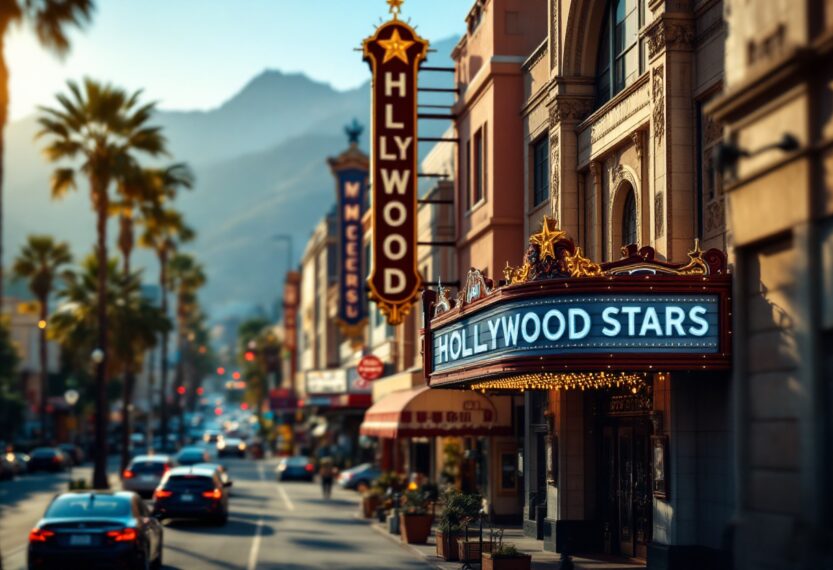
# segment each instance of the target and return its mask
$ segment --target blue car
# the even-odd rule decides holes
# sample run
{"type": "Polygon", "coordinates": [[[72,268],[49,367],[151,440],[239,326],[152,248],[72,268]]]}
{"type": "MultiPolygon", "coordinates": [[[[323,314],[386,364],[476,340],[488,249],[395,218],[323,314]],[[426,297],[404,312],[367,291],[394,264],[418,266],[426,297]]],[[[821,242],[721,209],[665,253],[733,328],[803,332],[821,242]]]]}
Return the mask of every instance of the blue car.
{"type": "Polygon", "coordinates": [[[313,480],[315,472],[314,464],[306,456],[294,456],[292,457],[283,457],[276,468],[275,474],[278,481],[298,480],[309,481],[313,480]]]}
{"type": "Polygon", "coordinates": [[[378,479],[381,475],[381,471],[370,463],[365,463],[341,472],[338,477],[338,483],[342,488],[355,490],[364,487],[369,487],[374,480],[378,479]]]}

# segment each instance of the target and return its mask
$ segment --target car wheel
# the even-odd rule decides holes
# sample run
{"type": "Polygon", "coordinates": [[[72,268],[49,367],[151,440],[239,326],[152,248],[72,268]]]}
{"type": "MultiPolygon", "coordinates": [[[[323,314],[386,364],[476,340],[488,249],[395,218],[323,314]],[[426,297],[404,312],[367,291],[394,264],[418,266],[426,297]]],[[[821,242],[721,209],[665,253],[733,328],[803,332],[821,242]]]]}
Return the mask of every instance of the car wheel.
{"type": "Polygon", "coordinates": [[[215,520],[215,524],[218,526],[224,526],[227,524],[228,518],[228,513],[225,513],[221,515],[215,520]]]}

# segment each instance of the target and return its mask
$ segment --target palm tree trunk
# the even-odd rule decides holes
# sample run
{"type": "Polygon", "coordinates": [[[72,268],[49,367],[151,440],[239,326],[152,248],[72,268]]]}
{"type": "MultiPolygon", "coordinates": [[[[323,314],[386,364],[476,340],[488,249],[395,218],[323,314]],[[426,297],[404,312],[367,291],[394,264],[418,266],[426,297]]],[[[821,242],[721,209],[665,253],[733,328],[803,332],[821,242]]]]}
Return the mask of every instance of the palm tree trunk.
{"type": "MultiPolygon", "coordinates": [[[[41,432],[42,438],[44,443],[48,443],[49,439],[47,431],[48,414],[47,416],[48,386],[47,344],[45,327],[41,327],[39,331],[39,352],[41,383],[41,398],[40,402],[41,432]]],[[[40,298],[40,319],[45,324],[48,313],[47,298],[40,298]]]]}
{"type": "Polygon", "coordinates": [[[6,63],[4,49],[4,42],[5,34],[8,28],[8,21],[4,21],[0,27],[0,314],[2,314],[4,297],[4,284],[5,274],[3,268],[3,241],[4,215],[3,206],[4,162],[5,140],[5,129],[8,118],[9,96],[9,88],[8,90],[9,76],[8,69],[6,63]]]}
{"type": "Polygon", "coordinates": [[[107,247],[108,181],[100,180],[94,175],[90,181],[97,215],[98,299],[97,313],[98,331],[98,348],[103,354],[101,362],[97,364],[95,383],[95,438],[93,487],[97,489],[109,489],[107,470],[107,437],[108,403],[107,398],[108,364],[107,295],[107,280],[108,268],[107,247]]]}
{"type": "Polygon", "coordinates": [[[184,408],[185,398],[180,392],[180,387],[185,387],[184,375],[185,377],[185,351],[187,350],[184,336],[180,330],[178,345],[178,355],[176,373],[176,394],[175,398],[176,406],[176,410],[179,420],[178,440],[181,446],[184,444],[184,408]]]}
{"type": "MultiPolygon", "coordinates": [[[[169,336],[167,331],[163,332],[160,355],[161,360],[160,383],[160,430],[161,446],[164,451],[167,448],[168,426],[167,389],[168,371],[168,348],[169,336]]],[[[167,289],[167,268],[168,262],[166,249],[159,252],[160,272],[161,310],[166,317],[168,314],[167,289]]]]}
{"type": "MultiPolygon", "coordinates": [[[[130,436],[132,432],[131,425],[131,416],[130,412],[136,377],[133,367],[132,353],[125,362],[122,401],[122,433],[120,471],[124,472],[130,460],[130,436]]],[[[131,266],[131,256],[132,240],[122,235],[120,241],[122,251],[123,265],[122,271],[125,279],[129,278],[131,266]]],[[[124,221],[126,217],[122,216],[121,225],[121,232],[132,232],[132,225],[124,221]]]]}

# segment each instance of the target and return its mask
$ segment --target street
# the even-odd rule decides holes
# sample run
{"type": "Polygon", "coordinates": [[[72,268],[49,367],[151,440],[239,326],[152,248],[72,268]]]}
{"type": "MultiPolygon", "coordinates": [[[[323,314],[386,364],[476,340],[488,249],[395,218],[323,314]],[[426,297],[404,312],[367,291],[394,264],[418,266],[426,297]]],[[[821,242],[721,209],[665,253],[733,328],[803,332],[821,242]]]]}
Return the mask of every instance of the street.
{"type": "MultiPolygon", "coordinates": [[[[226,527],[215,527],[187,521],[166,521],[164,532],[164,569],[237,569],[276,568],[298,570],[324,568],[355,569],[380,568],[415,569],[428,567],[405,550],[369,529],[365,522],[356,518],[357,494],[336,488],[329,502],[322,499],[319,485],[301,482],[276,483],[274,476],[275,461],[256,462],[224,459],[234,483],[231,494],[231,513],[226,527]]],[[[0,547],[3,551],[3,570],[20,570],[26,566],[27,533],[40,517],[53,494],[66,488],[67,474],[35,474],[0,484],[0,547]]],[[[75,477],[90,468],[75,468],[75,477]]]]}

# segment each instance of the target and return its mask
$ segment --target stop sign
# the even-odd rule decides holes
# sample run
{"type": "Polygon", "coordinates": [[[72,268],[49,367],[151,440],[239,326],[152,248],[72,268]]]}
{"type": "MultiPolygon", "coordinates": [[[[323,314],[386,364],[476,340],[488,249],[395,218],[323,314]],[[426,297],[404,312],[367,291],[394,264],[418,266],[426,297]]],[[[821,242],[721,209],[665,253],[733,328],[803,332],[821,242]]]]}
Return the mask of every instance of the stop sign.
{"type": "Polygon", "coordinates": [[[372,381],[381,377],[384,371],[384,363],[377,357],[373,355],[366,355],[362,357],[357,366],[357,372],[362,379],[366,381],[372,381]]]}

